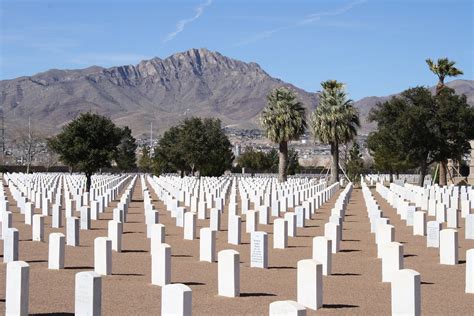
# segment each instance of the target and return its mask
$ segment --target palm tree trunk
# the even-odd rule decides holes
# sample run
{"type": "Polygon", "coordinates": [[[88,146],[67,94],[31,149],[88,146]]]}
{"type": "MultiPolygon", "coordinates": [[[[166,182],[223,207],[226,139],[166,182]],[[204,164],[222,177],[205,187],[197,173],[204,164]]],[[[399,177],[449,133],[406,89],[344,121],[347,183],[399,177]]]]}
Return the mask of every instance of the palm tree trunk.
{"type": "Polygon", "coordinates": [[[439,185],[441,186],[445,186],[447,183],[446,169],[446,165],[444,161],[442,161],[440,162],[439,175],[439,185]]]}
{"type": "Polygon", "coordinates": [[[279,182],[285,182],[287,179],[287,170],[288,150],[288,145],[286,141],[283,141],[279,143],[279,182]]]}
{"type": "Polygon", "coordinates": [[[332,165],[331,168],[331,175],[330,182],[331,184],[339,181],[339,158],[338,143],[336,142],[331,144],[332,165]]]}
{"type": "Polygon", "coordinates": [[[423,187],[424,182],[424,178],[426,175],[427,170],[427,166],[426,161],[422,161],[420,168],[420,176],[418,184],[419,186],[423,187]]]}
{"type": "Polygon", "coordinates": [[[92,173],[90,172],[86,172],[86,192],[90,192],[91,182],[92,173]]]}

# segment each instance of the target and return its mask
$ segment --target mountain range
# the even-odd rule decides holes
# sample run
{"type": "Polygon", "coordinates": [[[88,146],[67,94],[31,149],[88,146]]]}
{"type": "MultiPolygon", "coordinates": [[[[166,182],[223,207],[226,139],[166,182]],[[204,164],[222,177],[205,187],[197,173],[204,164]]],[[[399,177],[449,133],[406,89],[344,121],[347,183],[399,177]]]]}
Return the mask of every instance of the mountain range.
{"type": "MultiPolygon", "coordinates": [[[[239,61],[205,49],[192,49],[184,52],[177,53],[164,59],[156,58],[142,61],[137,65],[130,65],[107,68],[95,66],[77,70],[51,70],[34,75],[0,81],[0,104],[3,109],[6,128],[23,125],[30,117],[32,126],[47,133],[57,132],[65,124],[82,112],[91,111],[110,116],[118,125],[128,125],[136,137],[148,133],[152,121],[154,133],[161,133],[184,118],[190,116],[219,117],[225,126],[241,129],[250,129],[259,128],[258,116],[266,102],[266,96],[271,89],[280,86],[288,86],[296,91],[300,99],[311,112],[318,104],[318,94],[308,92],[267,74],[258,64],[239,61]]],[[[355,102],[355,106],[360,110],[363,134],[375,128],[365,120],[369,111],[377,102],[387,100],[390,96],[384,97],[367,97],[355,102]]],[[[458,92],[466,94],[470,103],[474,105],[474,80],[454,80],[447,84],[458,92]]]]}

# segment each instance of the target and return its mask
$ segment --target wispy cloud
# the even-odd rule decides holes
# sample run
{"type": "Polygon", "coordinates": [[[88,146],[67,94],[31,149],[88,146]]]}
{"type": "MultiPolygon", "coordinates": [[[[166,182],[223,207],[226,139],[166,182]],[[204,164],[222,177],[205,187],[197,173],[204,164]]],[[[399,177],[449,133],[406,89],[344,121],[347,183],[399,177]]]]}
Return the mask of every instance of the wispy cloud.
{"type": "Polygon", "coordinates": [[[344,6],[333,11],[314,13],[309,15],[300,21],[299,20],[299,25],[302,25],[311,23],[320,20],[322,17],[327,16],[335,16],[340,15],[363,3],[367,2],[367,0],[357,0],[349,3],[344,6]]]}
{"type": "Polygon", "coordinates": [[[145,59],[149,59],[149,57],[144,55],[132,53],[116,53],[113,52],[109,53],[86,53],[77,55],[70,59],[69,62],[79,65],[84,66],[90,66],[94,65],[105,66],[116,66],[121,65],[136,64],[140,61],[145,59]]]}
{"type": "Polygon", "coordinates": [[[205,8],[211,5],[212,4],[212,0],[207,0],[206,2],[202,3],[198,6],[195,9],[195,15],[191,18],[179,20],[177,24],[176,25],[176,30],[168,34],[163,41],[163,43],[165,43],[172,40],[173,39],[180,33],[184,30],[186,25],[198,19],[204,12],[205,8]]]}
{"type": "Polygon", "coordinates": [[[349,3],[344,6],[339,8],[332,11],[323,12],[315,13],[310,14],[293,24],[286,26],[276,28],[258,33],[235,44],[235,46],[241,46],[253,43],[268,38],[272,36],[276,33],[281,31],[295,28],[304,26],[320,20],[323,17],[340,15],[363,3],[367,2],[367,0],[357,0],[349,3]]]}

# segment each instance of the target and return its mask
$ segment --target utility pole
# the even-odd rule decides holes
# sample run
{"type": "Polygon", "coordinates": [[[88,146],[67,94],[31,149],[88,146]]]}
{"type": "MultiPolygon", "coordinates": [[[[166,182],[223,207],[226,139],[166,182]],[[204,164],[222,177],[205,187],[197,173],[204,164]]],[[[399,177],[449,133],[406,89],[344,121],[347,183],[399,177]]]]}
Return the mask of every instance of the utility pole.
{"type": "Polygon", "coordinates": [[[153,124],[154,123],[150,122],[150,149],[149,154],[151,159],[153,152],[152,154],[153,146],[153,138],[152,134],[153,124]]]}
{"type": "Polygon", "coordinates": [[[2,164],[4,163],[5,153],[5,138],[4,119],[4,108],[3,104],[1,105],[0,106],[0,117],[1,121],[0,132],[0,138],[1,154],[2,164]]]}

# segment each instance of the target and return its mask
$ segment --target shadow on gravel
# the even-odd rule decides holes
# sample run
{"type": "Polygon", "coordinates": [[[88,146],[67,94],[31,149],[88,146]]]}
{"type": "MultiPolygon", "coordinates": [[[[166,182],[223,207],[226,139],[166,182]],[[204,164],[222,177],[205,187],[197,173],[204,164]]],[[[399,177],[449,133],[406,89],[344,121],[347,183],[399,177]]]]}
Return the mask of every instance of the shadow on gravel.
{"type": "Polygon", "coordinates": [[[342,308],[356,308],[360,307],[358,305],[344,304],[323,304],[323,308],[341,309],[342,308]]]}
{"type": "Polygon", "coordinates": [[[192,286],[195,285],[193,286],[202,285],[206,285],[206,283],[196,282],[173,282],[173,284],[178,283],[180,283],[188,286],[192,286]]]}
{"type": "Polygon", "coordinates": [[[45,263],[49,261],[46,260],[26,260],[27,263],[45,263]]]}
{"type": "Polygon", "coordinates": [[[144,276],[144,274],[130,273],[114,273],[111,275],[116,276],[144,276]]]}
{"type": "Polygon", "coordinates": [[[353,273],[334,273],[330,275],[334,276],[361,276],[361,274],[353,273]]]}
{"type": "Polygon", "coordinates": [[[295,267],[285,266],[275,266],[271,267],[268,267],[268,269],[296,269],[295,267]]]}
{"type": "Polygon", "coordinates": [[[276,296],[275,294],[269,293],[240,293],[240,297],[257,297],[272,296],[276,296]]]}
{"type": "Polygon", "coordinates": [[[58,312],[54,313],[44,313],[30,314],[30,316],[38,316],[42,315],[55,316],[72,316],[70,315],[74,316],[74,313],[67,313],[58,312]]]}
{"type": "Polygon", "coordinates": [[[125,253],[144,253],[149,251],[138,249],[136,250],[123,250],[120,252],[125,253]]]}
{"type": "Polygon", "coordinates": [[[94,267],[90,266],[73,266],[71,267],[66,267],[63,269],[70,270],[85,270],[92,269],[93,271],[94,267]]]}

